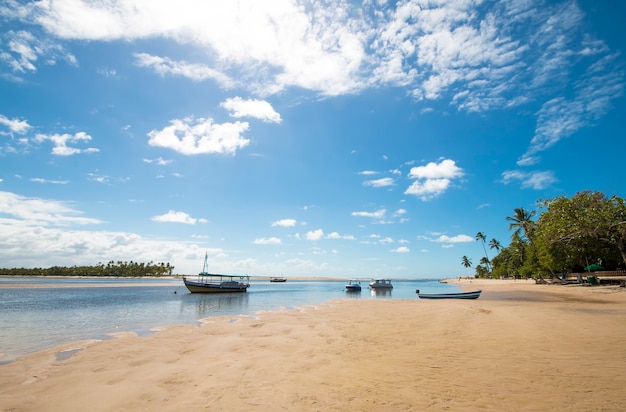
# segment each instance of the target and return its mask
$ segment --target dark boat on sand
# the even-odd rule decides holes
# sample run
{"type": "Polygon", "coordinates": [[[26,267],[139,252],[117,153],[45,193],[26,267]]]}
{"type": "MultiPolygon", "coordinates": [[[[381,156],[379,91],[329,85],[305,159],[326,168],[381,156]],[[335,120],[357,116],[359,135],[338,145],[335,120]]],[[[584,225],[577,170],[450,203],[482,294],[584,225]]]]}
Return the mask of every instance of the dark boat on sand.
{"type": "Polygon", "coordinates": [[[452,293],[442,293],[436,294],[420,293],[419,288],[416,292],[420,299],[475,299],[479,298],[482,291],[480,290],[468,292],[452,293]]]}

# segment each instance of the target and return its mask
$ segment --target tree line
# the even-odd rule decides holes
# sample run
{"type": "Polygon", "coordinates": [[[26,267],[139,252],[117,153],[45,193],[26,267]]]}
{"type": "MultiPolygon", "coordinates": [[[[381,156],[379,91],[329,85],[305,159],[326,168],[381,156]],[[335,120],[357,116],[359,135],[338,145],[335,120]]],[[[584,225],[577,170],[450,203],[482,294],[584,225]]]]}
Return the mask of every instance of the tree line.
{"type": "Polygon", "coordinates": [[[146,263],[119,261],[118,262],[110,261],[106,265],[100,262],[95,266],[75,266],[69,267],[55,266],[48,268],[20,268],[4,269],[0,268],[0,275],[27,276],[73,276],[96,277],[148,277],[171,276],[174,268],[169,263],[154,263],[152,262],[146,263]]]}
{"type": "MultiPolygon", "coordinates": [[[[592,264],[597,264],[608,270],[619,270],[626,267],[626,204],[623,198],[616,196],[609,197],[598,191],[581,191],[570,198],[562,196],[551,199],[541,199],[537,201],[538,209],[529,211],[521,207],[514,209],[513,215],[505,218],[512,233],[509,246],[503,248],[498,240],[492,239],[487,243],[485,233],[477,232],[476,240],[481,242],[485,255],[475,267],[476,277],[523,277],[556,276],[562,273],[583,272],[584,268],[592,264]],[[487,251],[487,246],[497,254],[490,260],[487,251]]],[[[460,263],[467,268],[472,267],[472,261],[467,256],[463,256],[460,263]]]]}

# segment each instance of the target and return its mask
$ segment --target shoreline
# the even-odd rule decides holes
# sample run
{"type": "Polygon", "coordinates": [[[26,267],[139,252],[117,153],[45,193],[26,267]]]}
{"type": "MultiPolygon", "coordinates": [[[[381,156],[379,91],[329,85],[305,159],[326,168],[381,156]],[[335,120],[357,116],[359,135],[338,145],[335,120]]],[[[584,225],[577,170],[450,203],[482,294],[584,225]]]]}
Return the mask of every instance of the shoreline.
{"type": "Polygon", "coordinates": [[[443,410],[624,410],[626,377],[622,364],[626,363],[625,289],[613,286],[590,286],[535,285],[534,281],[466,280],[448,279],[464,290],[483,289],[481,297],[476,301],[378,300],[337,299],[320,305],[257,313],[249,316],[228,316],[208,319],[200,326],[186,325],[170,326],[146,338],[126,333],[112,340],[76,342],[25,356],[0,367],[0,410],[44,411],[49,410],[82,410],[87,403],[95,410],[146,409],[171,410],[208,408],[215,410],[443,410]]]}

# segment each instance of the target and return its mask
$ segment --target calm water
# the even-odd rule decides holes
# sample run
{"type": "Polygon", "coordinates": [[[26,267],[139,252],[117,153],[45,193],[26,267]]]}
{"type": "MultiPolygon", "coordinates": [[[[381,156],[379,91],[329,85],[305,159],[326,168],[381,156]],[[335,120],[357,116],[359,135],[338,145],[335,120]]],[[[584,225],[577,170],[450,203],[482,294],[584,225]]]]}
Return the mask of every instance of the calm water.
{"type": "Polygon", "coordinates": [[[24,284],[25,288],[0,288],[0,364],[13,361],[19,356],[68,342],[89,339],[108,339],[111,333],[131,331],[143,336],[154,332],[158,327],[176,324],[194,324],[206,317],[244,315],[263,311],[324,303],[330,300],[343,298],[364,299],[418,299],[415,289],[425,292],[458,291],[457,287],[440,283],[436,280],[393,280],[394,290],[384,293],[370,291],[366,281],[362,282],[363,292],[345,292],[345,281],[317,281],[289,280],[285,283],[271,283],[267,281],[253,281],[247,293],[214,295],[210,294],[189,294],[180,279],[123,279],[63,279],[0,277],[0,284],[24,284]],[[25,287],[33,284],[46,284],[45,288],[25,287]],[[81,287],[54,287],[79,283],[81,287]],[[117,282],[128,286],[106,287],[117,282]]]}

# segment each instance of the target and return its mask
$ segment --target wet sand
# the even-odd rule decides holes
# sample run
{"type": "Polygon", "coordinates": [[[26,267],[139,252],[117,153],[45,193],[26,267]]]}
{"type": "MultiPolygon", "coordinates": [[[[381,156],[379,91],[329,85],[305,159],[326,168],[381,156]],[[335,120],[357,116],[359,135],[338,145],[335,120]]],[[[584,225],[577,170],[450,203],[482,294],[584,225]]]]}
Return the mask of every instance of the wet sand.
{"type": "Polygon", "coordinates": [[[540,285],[525,281],[501,281],[453,280],[465,290],[483,289],[479,300],[377,300],[347,299],[291,310],[259,313],[253,316],[211,318],[201,326],[173,326],[146,338],[123,333],[117,339],[68,345],[26,356],[0,368],[0,411],[31,411],[208,410],[303,411],[460,410],[521,411],[569,410],[580,411],[626,411],[626,288],[540,285]]]}

